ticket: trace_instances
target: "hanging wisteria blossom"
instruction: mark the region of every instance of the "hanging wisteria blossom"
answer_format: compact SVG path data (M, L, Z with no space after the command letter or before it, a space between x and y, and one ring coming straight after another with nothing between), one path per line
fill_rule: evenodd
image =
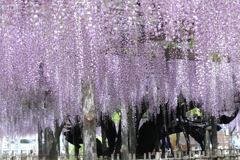
M239 0L228 1L224 0L212 1L194 0L190 1L184 0L117 0L113 1L61 0L0 0L0 33L1 37L0 44L0 111L2 127L6 127L10 124L15 126L4 131L10 133L13 129L20 133L22 131L20 126L33 126L28 131L36 131L39 122L44 126L51 126L52 120L58 118L62 119L67 114L73 115L77 114L81 115L82 98L81 91L82 84L89 81L94 84L95 104L98 112L112 113L124 104L130 107L140 107L143 100L148 101L150 112L159 112L159 106L168 102L172 110L176 108L179 94L183 94L187 102L192 101L203 104L203 109L213 114L226 108L230 110L234 107L234 94L240 90L239 54L240 32L240 5ZM5 134L2 130L0 134Z

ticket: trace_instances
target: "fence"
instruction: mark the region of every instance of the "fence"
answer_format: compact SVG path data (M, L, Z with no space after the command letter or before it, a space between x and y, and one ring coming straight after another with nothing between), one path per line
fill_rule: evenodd
M161 152L156 152L153 156L152 153L144 154L143 158L137 159L135 154L129 154L129 158L128 160L174 160L209 160L214 159L219 160L232 159L230 160L236 159L240 160L240 149L219 149L213 151L213 150L209 152L205 152L200 150L194 150L189 152L185 151L174 151L174 154L170 156L169 155L170 152L168 150L165 154L165 158L161 158L162 154ZM37 155L14 155L10 156L8 155L4 155L0 157L0 160L39 160ZM60 160L75 160L76 158L75 156L71 155L68 156L70 157L66 157L66 155L62 155L57 159ZM115 158L113 155L110 157L106 160L110 160L120 160L120 156L118 154ZM105 160L106 158L100 157L101 158L96 158L96 160ZM78 159L83 160L83 156L81 154ZM46 160L44 157L42 160Z

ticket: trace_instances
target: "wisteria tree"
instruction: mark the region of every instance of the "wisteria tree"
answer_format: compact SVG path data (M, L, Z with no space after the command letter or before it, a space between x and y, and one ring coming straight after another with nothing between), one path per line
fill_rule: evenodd
M10 134L23 134L37 131L38 126L54 128L54 120L63 121L66 114L73 115L80 114L82 121L85 117L85 111L92 113L93 118L100 118L100 113L112 114L115 110L121 110L122 124L125 129L122 136L126 135L127 127L127 113L129 108L135 110L140 107L143 99L149 103L149 113L160 113L159 105L167 103L173 111L176 107L178 94L182 93L188 102L193 101L203 104L203 111L216 116L219 112L232 109L234 105L234 94L240 90L239 54L240 46L239 32L240 28L240 5L239 0L228 1L224 0L211 1L197 0L188 1L184 0L116 0L112 1L102 0L48 0L0 0L0 33L1 37L0 44L0 89L1 135ZM92 108L85 110L88 106L84 93L86 88L91 88L90 100ZM123 143L123 150L127 150L127 143ZM88 84L92 87L82 87Z

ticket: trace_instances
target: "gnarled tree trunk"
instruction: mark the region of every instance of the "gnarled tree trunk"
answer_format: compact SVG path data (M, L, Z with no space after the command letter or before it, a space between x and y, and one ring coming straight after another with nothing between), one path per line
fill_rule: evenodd
M44 156L46 160L49 160L53 158L54 160L54 158L57 159L57 153L55 145L55 141L52 129L50 127L46 127L48 128L45 128L44 133Z
M40 123L38 123L38 156L39 160L42 160L43 156L42 140L42 129Z
M218 144L217 135L217 131L216 118L213 116L211 116L211 122L212 130L211 134L212 146L212 150L213 152L212 153L213 155L217 155Z
M121 140L122 140L120 152L121 152L121 158L122 160L126 160L130 157L127 156L129 156L128 143L128 120L127 109L125 105L122 105L121 110Z
M128 132L129 136L129 152L132 154L136 153L136 131L134 123L135 123L133 119L133 113L132 109L129 108L128 117L128 123L129 121L128 125L129 129L129 134Z
M97 154L96 147L96 119L94 101L93 86L91 83L87 83L83 85L82 90L82 96L83 94L82 102L83 124L83 137L84 155L84 160L93 160L95 159Z
M53 133L52 129L50 127L46 128L45 127L44 134L44 142L45 140L44 147L44 155L46 160L58 159L58 156L60 156L60 138L61 132L63 128L65 123L64 121L63 121L60 126L57 119L55 121L55 132Z

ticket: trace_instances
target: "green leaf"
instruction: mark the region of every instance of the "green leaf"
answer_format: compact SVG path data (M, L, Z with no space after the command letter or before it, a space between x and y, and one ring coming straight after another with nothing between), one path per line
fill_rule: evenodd
M168 49L169 47L169 43L167 42L165 42L165 48Z
M179 48L180 46L181 45L177 43L170 41L172 42L167 43L169 42L165 42L165 48L168 49L170 47L175 48Z
M212 58L214 62L221 62L221 58L216 54L212 54Z
M147 118L147 113L145 112L142 116L142 118Z
M196 43L197 42L193 39L195 38L191 38L189 44L190 48L192 48Z
M194 115L195 114L199 115L197 116L202 116L201 110L198 108L196 107L188 111L189 113Z
M116 112L114 112L112 116L112 121L113 119L114 123L119 123L120 119L120 115Z

